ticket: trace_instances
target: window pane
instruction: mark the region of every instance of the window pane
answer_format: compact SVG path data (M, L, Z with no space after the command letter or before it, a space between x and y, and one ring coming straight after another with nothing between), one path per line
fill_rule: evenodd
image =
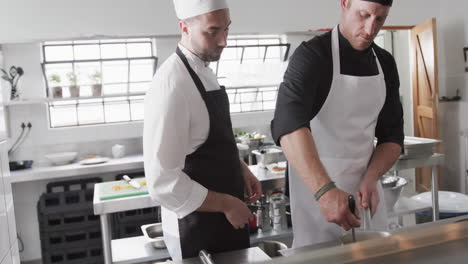
M127 56L126 49L126 45L124 44L105 44L101 45L101 58L105 59L118 58L126 58Z
M144 105L143 100L139 100L137 101L132 101L131 104L131 112L132 120L134 121L139 120L143 120L144 118Z
M242 49L240 48L225 48L221 56L221 60L234 60L239 58L239 55Z
M140 83L130 83L130 88L129 92L132 93L145 93L150 88L151 82L144 82Z
M45 48L45 52L44 56L46 61L51 61L49 62L56 61L69 61L73 60L73 51L72 46L46 46Z
M108 85L103 85L103 92L104 96L107 95L126 94L127 92L128 85L126 84L106 84Z
M105 118L107 122L117 122L130 121L130 112L129 103L127 99L125 98L108 98L110 99L105 99Z
M80 97L88 97L92 96L92 87L89 85L80 85Z
M281 48L277 46L278 47L269 47L267 51L267 56L265 57L270 58L281 58Z
M99 59L100 57L100 53L99 46L97 45L76 45L75 47L74 45L74 50L75 60L82 60L95 59Z
M104 121L104 114L102 100L90 99L92 100L81 100L79 101L80 103L78 107L78 117L79 123L80 125L89 124L96 124L103 123Z
M111 61L109 62L103 62L103 70L102 75L104 84L119 83L127 83L128 81L128 61Z
M230 107L230 112L233 113L237 113L241 112L240 104L231 104Z
M60 106L54 106L50 107L49 106L51 127L73 126L77 126L76 111L76 106L74 105L62 105Z
M153 69L154 61L152 60L135 60L130 62L130 82L138 82L151 81L153 77Z
M260 57L260 51L259 47L248 47L244 49L244 60L255 59L259 59ZM262 57L263 59L263 54Z
M73 70L71 62L66 64L46 64L45 67L47 79L48 80L49 88L53 86L62 85L67 85L69 84L67 76L67 73L72 72ZM60 82L58 83L54 81L51 81L52 74L53 75L58 75Z
M88 63L75 63L75 72L77 76L79 85L89 85L94 84L98 81L99 84L101 82L98 80L95 80L94 76L96 73L100 73L100 63L98 62L92 62Z
M152 55L152 50L151 43L129 43L131 44L127 44L128 53L128 57L151 57Z

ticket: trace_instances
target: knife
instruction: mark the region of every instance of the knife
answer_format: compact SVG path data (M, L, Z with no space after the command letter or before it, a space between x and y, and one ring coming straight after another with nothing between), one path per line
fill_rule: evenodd
M125 181L133 187L137 189L140 189L141 187L140 183L136 180L132 179L127 175L124 175L123 178Z
M348 198L348 202L350 211L354 214L355 214L356 205L355 200L353 196L354 195L349 195ZM352 236L353 242L356 242L355 230L354 228L350 229L352 230Z

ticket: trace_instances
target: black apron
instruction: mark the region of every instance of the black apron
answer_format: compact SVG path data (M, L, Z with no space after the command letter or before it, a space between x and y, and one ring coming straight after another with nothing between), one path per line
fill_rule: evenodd
M204 101L208 111L210 123L208 138L196 151L186 157L185 164L183 171L192 179L212 191L229 194L238 198L242 201L244 200L244 182L241 172L240 161L237 148L233 134L229 108L229 99L223 86L220 90L207 92L202 82L190 66L184 54L177 48L176 52L185 65L191 76ZM187 258L198 256L200 250L204 249L211 253L215 253L248 248L250 245L248 228L237 230L233 228L223 213L194 212L178 220L182 257Z

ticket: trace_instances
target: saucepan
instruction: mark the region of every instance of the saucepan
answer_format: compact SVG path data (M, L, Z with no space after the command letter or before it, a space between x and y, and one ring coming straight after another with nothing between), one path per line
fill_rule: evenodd
M33 160L23 160L19 161L13 161L9 162L9 167L11 171L27 169L31 168L32 164L33 164Z

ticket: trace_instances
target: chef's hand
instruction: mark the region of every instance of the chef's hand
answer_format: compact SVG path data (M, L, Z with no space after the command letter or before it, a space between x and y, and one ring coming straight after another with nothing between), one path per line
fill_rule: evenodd
M358 199L357 198L358 206L359 208L363 208L365 209L370 208L371 214L373 217L375 213L379 204L380 200L377 188L377 181L371 180L364 180L360 183L359 190L356 195Z
M260 181L254 176L250 170L243 172L244 180L246 188L247 194L247 198L246 196L245 202L250 203L252 203L258 200L262 194L262 190Z
M356 210L356 215L352 213L349 209L348 200L349 194L337 188L334 188L324 194L319 200L319 204L322 214L327 221L338 225L344 228L346 231L354 227L359 227L360 225L359 216Z
M252 212L250 210L244 202L237 198L233 196L226 194L223 200L223 212L228 220L235 229L240 229L245 227L245 226L253 216Z

